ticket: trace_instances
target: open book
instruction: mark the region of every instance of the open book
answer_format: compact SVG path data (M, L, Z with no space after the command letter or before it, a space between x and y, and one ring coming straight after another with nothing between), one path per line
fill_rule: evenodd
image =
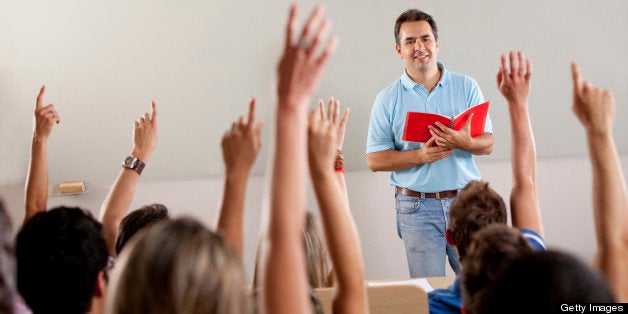
M473 114L470 133L473 138L484 133L484 128L488 111L489 101L471 107L455 117L450 117L438 114L422 112L407 112L403 135L402 138L405 141L426 143L432 136L428 128L429 125L434 125L437 121L457 131L461 129L465 124L469 115Z

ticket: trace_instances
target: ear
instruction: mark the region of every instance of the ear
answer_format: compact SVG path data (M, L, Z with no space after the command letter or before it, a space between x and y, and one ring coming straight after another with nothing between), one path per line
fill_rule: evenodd
M397 45L396 43L395 47L395 51L400 58L403 59L403 55L401 53L401 48L398 43Z
M453 241L453 237L451 233L450 229L446 229L446 233L445 235L447 243L452 246L456 246L455 242Z
M107 281L105 277L104 271L102 271L98 273L97 279L95 283L94 296L100 298L104 298L105 293L107 285Z

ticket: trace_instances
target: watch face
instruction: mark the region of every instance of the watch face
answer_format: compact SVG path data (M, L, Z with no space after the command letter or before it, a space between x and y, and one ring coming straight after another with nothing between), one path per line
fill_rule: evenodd
M137 162L137 160L135 157L129 156L124 160L123 165L124 167L131 168L131 169L134 168Z

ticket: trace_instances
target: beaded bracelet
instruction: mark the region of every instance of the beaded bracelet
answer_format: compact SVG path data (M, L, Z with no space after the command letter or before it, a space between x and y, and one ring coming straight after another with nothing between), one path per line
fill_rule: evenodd
M335 154L334 167L335 172L340 172L344 173L344 167L343 154L342 150L338 149Z

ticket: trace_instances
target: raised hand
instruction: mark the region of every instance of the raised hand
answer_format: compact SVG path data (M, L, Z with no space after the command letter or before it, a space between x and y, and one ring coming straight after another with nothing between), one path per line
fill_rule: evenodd
M152 152L156 146L158 138L157 131L157 111L155 102L151 100L151 114L147 113L141 116L138 120L134 122L134 137L133 135L134 147L132 153L133 156L145 162L146 162Z
M249 103L250 105L248 116L241 116L237 121L233 123L231 129L224 133L221 144L224 163L228 173L241 172L247 176L252 167L261 148L261 130L264 124L264 121L255 122L256 104L255 98L251 98Z
M321 119L326 119L329 115L331 123L337 126L337 133L335 143L335 148L338 150L342 150L345 134L346 127L346 123L348 119L349 113L349 108L346 108L341 118L340 116L340 102L333 97L329 97L327 111L325 111L324 101L320 99L318 101L318 111L320 115Z
M509 54L509 63L505 55L501 55L501 63L496 77L497 81L497 87L510 105L523 105L528 103L528 98L530 86L530 79L532 72L532 65L530 59L524 59L523 52L519 51L517 52L511 51Z
M611 134L615 113L615 104L613 96L610 91L594 87L587 81L582 82L581 79L580 69L576 63L572 63L571 67L572 71L572 77L574 86L573 91L573 111L577 117L584 126L587 132L607 134Z
M293 36L298 8L293 4L290 9L288 24L286 30L286 36L284 50L279 62L277 91L279 100L279 107L305 105L318 85L325 65L337 46L338 39L334 37L328 41L322 53L318 52L320 46L326 38L331 25L330 19L323 18L325 9L321 6L317 7L311 14L302 30L298 40L294 43Z
M311 111L308 120L308 151L310 167L311 171L333 173L334 154L337 146L337 140L339 124L333 123L333 110L331 116L326 115L319 102L319 108Z
M60 124L60 118L58 113L53 104L43 105L43 99L46 88L44 84L41 88L37 97L36 102L34 113L34 131L33 140L42 141L46 141L50 135L54 124Z

